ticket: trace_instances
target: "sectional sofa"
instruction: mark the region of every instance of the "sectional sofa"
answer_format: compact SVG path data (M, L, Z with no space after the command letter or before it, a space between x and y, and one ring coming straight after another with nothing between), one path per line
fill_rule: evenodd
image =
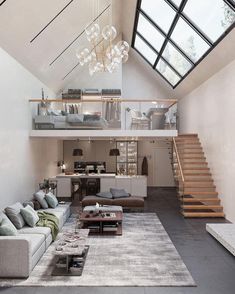
M0 236L0 277L16 278L23 278L28 277L33 269L45 252L49 246L52 242L52 237L50 228L46 227L34 227L24 226L22 229L18 230L18 234L15 236ZM61 230L64 224L70 215L70 203L63 204L59 204L56 208L41 209L38 211L46 211L52 213L58 217L59 221L59 229ZM0 212L1 219L7 217L4 212Z

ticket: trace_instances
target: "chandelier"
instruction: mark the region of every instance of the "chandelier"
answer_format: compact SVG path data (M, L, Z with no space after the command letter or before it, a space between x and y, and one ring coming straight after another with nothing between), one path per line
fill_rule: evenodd
M101 31L100 25L96 22L93 22L86 27L85 30L86 37L90 44L90 48L85 48L81 51L77 51L76 55L78 59L81 66L88 65L89 73L92 77L95 73L102 72L106 72L113 73L119 68L120 64L127 62L129 54L130 47L127 42L122 40L115 43L114 42L117 36L117 31L115 27L111 24L104 26Z

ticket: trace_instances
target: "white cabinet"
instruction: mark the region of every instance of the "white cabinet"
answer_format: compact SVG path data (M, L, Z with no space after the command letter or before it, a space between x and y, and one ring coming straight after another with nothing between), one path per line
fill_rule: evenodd
M57 178L57 197L71 197L71 178Z
M103 192L110 191L110 188L115 188L116 186L116 181L115 177L113 178L101 178L100 181L100 191Z
M132 194L131 189L131 179L128 177L116 177L116 188L119 189L125 189L126 192Z
M141 177L133 177L131 180L131 193L133 196L146 197L147 197L147 177L143 177L145 176Z

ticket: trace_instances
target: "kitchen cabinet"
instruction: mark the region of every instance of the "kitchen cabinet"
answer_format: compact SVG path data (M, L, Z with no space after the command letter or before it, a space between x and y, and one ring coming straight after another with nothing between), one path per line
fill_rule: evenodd
M133 177L131 180L131 194L135 196L147 197L147 177L140 177L136 176L138 177Z
M117 175L116 180L116 188L119 189L125 189L126 192L132 194L131 189L131 179L128 177L118 177Z
M111 188L124 189L129 193L134 196L143 197L147 197L147 177L145 176L135 176L131 177L127 176L117 176L114 178L101 178L101 192L109 191L110 189Z
M57 197L71 197L71 178L57 178Z
M105 192L110 190L110 188L115 188L116 186L116 181L115 177L111 178L101 178L100 181L100 192Z

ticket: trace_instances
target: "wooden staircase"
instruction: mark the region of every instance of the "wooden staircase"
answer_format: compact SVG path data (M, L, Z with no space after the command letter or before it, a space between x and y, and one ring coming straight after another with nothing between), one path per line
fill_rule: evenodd
M173 154L172 161L175 180L177 184L179 197L182 203L181 202L182 213L184 217L224 217L223 207L221 206L213 179L200 142L197 134L187 134L181 135L173 139Z

